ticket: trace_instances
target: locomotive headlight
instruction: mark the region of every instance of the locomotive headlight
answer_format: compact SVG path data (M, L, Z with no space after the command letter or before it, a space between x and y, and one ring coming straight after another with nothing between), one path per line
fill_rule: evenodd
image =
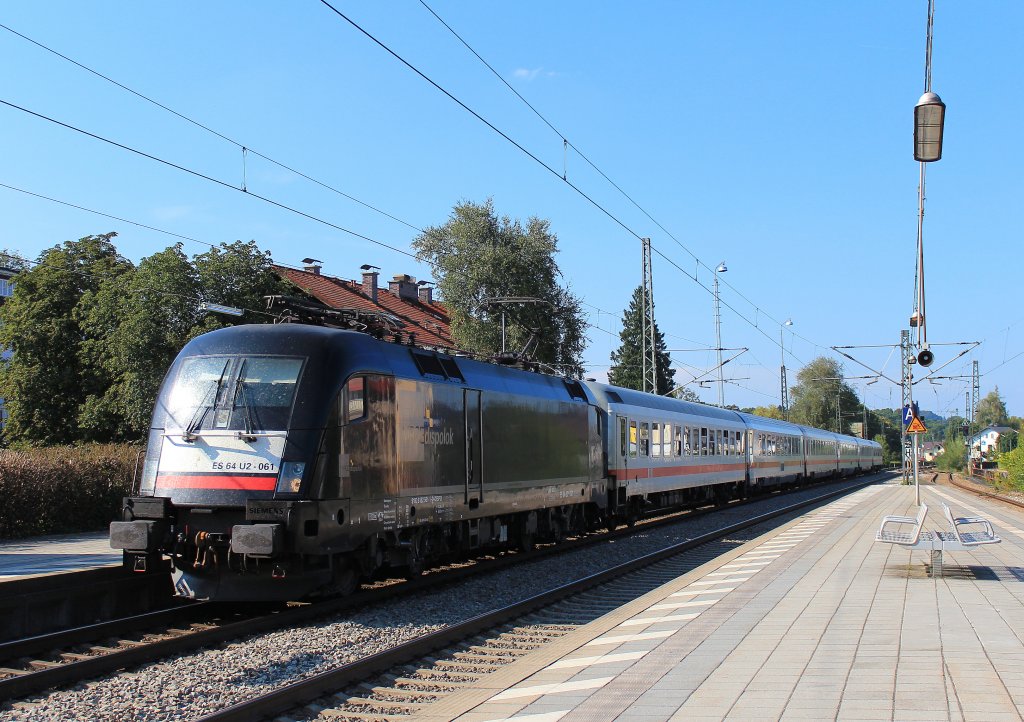
M276 492L281 493L298 493L300 490L305 466L305 462L284 462L282 465L276 488Z

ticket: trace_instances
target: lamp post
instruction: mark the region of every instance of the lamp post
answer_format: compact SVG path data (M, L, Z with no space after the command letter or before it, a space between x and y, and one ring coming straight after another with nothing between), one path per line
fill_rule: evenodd
M784 420L788 420L788 390L785 361L784 331L785 327L794 325L792 319L787 319L780 327L780 349L781 353L780 376L780 406Z
M945 105L937 94L932 91L932 47L934 12L934 0L928 0L924 91L914 108L914 157L919 163L919 173L916 292L912 322L918 328L918 362L924 367L929 366L934 358L927 341L924 275L923 230L926 164L941 159L942 151Z
M713 289L715 321L718 380L718 388L719 406L724 408L724 380L722 364L722 350L720 320L720 307L718 274L726 272L728 270L724 261L715 268Z
M925 192L926 163L937 161L942 157L942 147L945 106L937 94L932 91L932 47L934 16L934 0L928 0L927 17L924 92L914 107L914 157L919 163L917 250L917 273L915 281L916 291L911 325L917 327L918 335L917 340L918 354L916 359L908 359L917 362L923 367L931 365L934 357L928 346L926 324L924 274L923 231ZM918 456L918 434L914 434L913 447L913 469L916 503L920 505L919 467Z

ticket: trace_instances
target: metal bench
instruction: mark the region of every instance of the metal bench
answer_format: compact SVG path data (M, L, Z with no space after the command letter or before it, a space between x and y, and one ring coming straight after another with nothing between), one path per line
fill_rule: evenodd
M954 517L949 505L942 503L944 513L949 525L949 531L924 531L923 526L928 510L927 505L921 504L916 517L896 516L885 516L876 534L875 541L900 545L910 549L930 550L931 559L931 576L941 576L943 568L943 551L966 551L980 545L1000 543L1001 539L996 535L991 523L983 517ZM900 525L914 524L910 531L898 531ZM972 527L976 530L961 530L961 527ZM886 528L894 524L898 530Z
M916 517L890 515L883 518L882 523L876 534L875 541L922 549L931 549L933 544L932 534L923 530L923 524L928 512L928 506L922 503ZM908 531L899 531L899 527L908 524L915 525ZM896 529L886 528L895 524Z

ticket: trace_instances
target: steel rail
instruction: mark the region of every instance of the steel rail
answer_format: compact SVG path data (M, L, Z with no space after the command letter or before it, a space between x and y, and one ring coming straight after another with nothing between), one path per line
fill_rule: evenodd
M285 608L263 615L177 635L171 638L141 643L104 654L30 671L0 680L0 702L14 699L53 688L249 635L313 621L345 610L370 606L458 581L477 574L500 570L521 562L567 553L586 546L628 536L637 531L695 518L726 509L763 501L771 497L761 496L733 502L724 506L705 507L666 514L639 521L636 526L569 539L530 551L473 560L472 564L433 571L417 579L363 590L350 596ZM16 653L0 654L0 659L10 659L90 642L113 636L144 631L147 626L164 623L158 619L168 609L10 642L0 646ZM848 492L850 485L835 491L789 508L798 508L821 499ZM214 615L205 620L200 617L190 621L195 624L213 623L218 618ZM774 512L756 518L768 519L779 514ZM740 524L730 530L746 528ZM194 609L199 605L194 605L181 610ZM436 633L444 637L446 629ZM215 605L203 606L212 611Z
M951 475L948 479L948 483L966 491L982 496L987 497L1010 504L1019 508L1024 508L1024 502L993 492L978 489L966 484L957 481ZM982 483L982 480L977 477L971 476L971 479Z
M843 495L878 481L877 474L870 479L850 484L837 490L741 521L646 555L518 602L423 636L366 658L288 685L260 696L199 718L196 722L251 722L277 715L394 667L424 656L508 621L517 618L569 596L589 589L615 578L775 518L786 515Z

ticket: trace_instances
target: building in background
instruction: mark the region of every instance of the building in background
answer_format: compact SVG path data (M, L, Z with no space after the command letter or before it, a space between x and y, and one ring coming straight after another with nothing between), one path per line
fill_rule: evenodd
M999 440L1002 435L1015 431L1010 427L993 425L978 432L970 438L971 458L978 458L987 457L999 449Z
M426 281L419 281L407 274L395 275L385 288L379 285L379 270L373 266L362 266L361 280L348 280L324 274L319 261L309 260L302 270L278 266L272 268L278 275L300 289L307 295L332 309L346 309L387 314L399 322L404 333L414 335L416 345L446 349L454 346L450 332L450 320L446 306L433 298L433 283Z

